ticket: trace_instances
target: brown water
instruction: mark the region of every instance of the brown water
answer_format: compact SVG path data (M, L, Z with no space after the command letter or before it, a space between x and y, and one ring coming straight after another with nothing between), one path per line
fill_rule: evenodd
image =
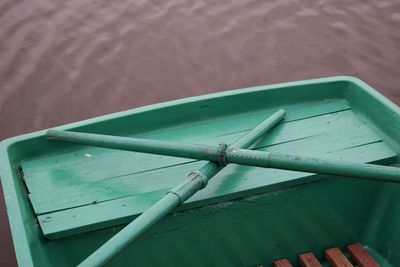
M127 0L107 1L103 0L33 1L3 0L0 6L0 139L19 134L152 103L211 92L250 86L333 75L355 75L368 83L400 105L400 0L363 1L325 0L314 1L284 0L263 1L257 0L227 1L153 0L131 1ZM15 262L3 202L0 206L0 266L14 266Z

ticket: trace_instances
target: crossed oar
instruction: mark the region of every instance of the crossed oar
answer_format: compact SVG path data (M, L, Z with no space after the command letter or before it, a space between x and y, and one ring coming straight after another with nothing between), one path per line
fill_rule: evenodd
M324 174L375 180L400 183L400 168L358 163L350 163L342 161L322 159L250 150L246 149L268 131L276 125L284 118L285 110L280 110L251 130L230 146L223 144L216 147L206 145L188 144L177 142L148 140L126 137L120 137L104 135L53 130L47 131L47 138L53 140L109 148L147 153L204 160L210 161L199 169L190 173L185 180L168 192L165 196L135 219L82 262L79 266L103 266L123 250L144 232L175 208L183 203L195 193L206 186L208 181L229 163L252 166L290 170Z

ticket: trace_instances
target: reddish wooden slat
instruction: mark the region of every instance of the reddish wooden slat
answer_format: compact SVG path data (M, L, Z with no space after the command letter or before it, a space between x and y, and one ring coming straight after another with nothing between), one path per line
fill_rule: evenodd
M286 259L280 259L275 261L274 262L274 267L292 267L292 266L288 260Z
M353 266L350 262L338 248L330 248L325 251L325 257L328 261L332 267L353 267Z
M299 255L299 262L302 267L322 267L322 266L319 262L317 258L311 253L307 253Z
M380 267L378 264L369 254L359 243L355 243L357 244L352 244L347 247L350 254L354 260L359 266L360 267Z

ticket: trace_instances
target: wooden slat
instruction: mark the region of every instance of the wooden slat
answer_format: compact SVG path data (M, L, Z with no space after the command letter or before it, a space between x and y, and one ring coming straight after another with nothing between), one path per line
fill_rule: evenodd
M61 210L68 209L90 205L95 201L99 203L146 193L159 190L165 190L165 192L175 184L179 183L188 173L204 165L204 162L198 161L156 170L109 179L100 182L83 185L80 187L72 186L68 189L63 193L58 190L45 194L35 193L29 195L31 202L36 214L44 214ZM75 189L75 192L70 190L69 189ZM62 194L62 198L58 197ZM153 178L158 176L158 179Z
M304 253L306 254L302 254L298 256L300 266L305 267L322 267L322 266L316 257L311 253Z
M278 259L280 260L275 260L274 263L274 267L292 267L292 266L288 260L286 259Z
M87 199L102 197L97 201L104 201L121 197L127 197L130 191L133 195L138 188L149 185L154 178L147 179L141 178L152 173L158 173L162 175L163 170L168 172L168 168L174 168L179 165L185 168L183 161L174 166L166 166L151 170L147 169L140 171L141 165L149 165L149 162L168 162L164 157L142 154L137 162L130 162L131 155L123 156L121 160L116 162L117 166L109 166L103 173L98 172L108 166L106 154L103 160L95 159L98 155L86 160L88 166L82 167L80 173L75 169L75 165L67 170L68 166L60 167L57 171L55 166L51 167L53 171L49 169L48 174L42 173L40 177L36 173L35 176L38 181L42 175L48 180L35 182L42 186L40 191L31 192L30 197L36 213L41 214L68 208L87 205ZM306 139L298 126L284 125L280 135L269 140L269 145L259 150L267 150L271 152L281 152L290 151L294 154L298 153L302 155L328 157L333 156L335 151L374 142L381 141L380 137L373 133L367 126L351 121L351 125L342 129L328 128L329 133L324 133L319 130ZM175 184L175 179L162 179L154 183L154 189L169 188ZM118 172L122 170L114 170L119 168L119 164L123 164L123 170L130 166L132 173L120 176L104 178L112 172ZM324 123L335 121L339 128L344 122L336 116L323 116L320 120ZM34 180L33 173L28 171L24 167L25 181ZM103 179L95 181L88 177L82 175L88 173L92 176L93 172ZM283 132L292 133L282 140ZM309 127L316 123L314 121L302 127ZM71 175L71 178L60 177L60 175ZM167 157L170 163L176 158ZM60 194L64 195L63 199L58 198ZM195 161L189 161L184 164L190 164ZM264 139L262 143L257 145L264 145ZM95 161L98 165L96 170ZM269 135L266 139L272 138ZM180 175L176 178L181 179ZM82 182L77 184L78 180ZM291 138L291 142L287 141ZM70 206L66 206L67 202Z
M38 192L43 195L44 190L51 191L59 187L60 191L74 185L81 185L114 177L147 171L164 167L188 162L193 160L124 151L92 147L85 147L67 153L45 156L38 159L22 162L26 184L30 193ZM358 122L352 117L347 116L349 106L342 102L338 103L321 103L308 106L288 108L284 123L275 129L258 146L264 146L289 141L295 138L302 138L316 134L322 131L326 132L335 127L335 121L345 119L350 125ZM246 132L275 111L264 110L255 113L235 115L219 120L209 120L204 123L200 122L192 125L186 125L169 129L160 129L155 133L137 137L160 140L177 140L195 143L217 144L223 141L229 143L239 138ZM331 122L328 126L324 120L318 124L319 119L314 116L326 116L327 119L332 118ZM298 120L307 118L311 126L305 127ZM290 124L289 129L286 124Z
M330 248L325 251L325 257L332 267L353 267L353 266L350 262L344 255L340 250L339 248Z
M164 195L167 189L157 191L138 194L132 196L80 207L63 210L38 216L44 235L49 238L52 239L102 228L109 225L125 223L148 208ZM233 165L229 165L210 182L209 186L199 192L185 203L182 208L197 207L207 199L206 205L229 199L243 197L247 195L258 193L271 190L285 186L295 185L301 182L309 181L317 175L298 172L276 170L247 167L240 167ZM386 158L395 159L396 153L389 149L385 144L380 142L345 150L331 154L336 158L364 162L368 162ZM265 179L265 177L274 177L274 179ZM53 219L49 221L47 218L48 215ZM173 179L182 179L180 176ZM170 179L173 177L165 177ZM110 212L103 212L106 210Z
M359 243L355 243L357 244L352 244L347 247L350 254L354 260L359 266L360 267L379 267L379 265Z
M52 239L102 228L118 223L124 223L145 210L175 185L181 181L188 172L201 166L202 162L185 159L98 148L88 148L59 155L48 156L23 163L24 177L30 192L29 196L45 236ZM389 164L397 155L382 142L381 138L353 113L345 103L316 103L315 107L304 106L288 108L285 120L254 146L260 151L283 152L302 155L361 162L372 162L381 161ZM210 182L209 186L192 197L182 208L196 207L260 193L284 186L296 185L299 178L304 182L319 178L315 174L240 166L232 164L226 167ZM164 129L144 137L155 139L168 140L176 138L195 143L217 143L224 141L228 143L234 141L268 114L258 111L253 114L238 114L216 121L201 122L197 125L175 127L171 129ZM191 136L188 128L195 127L199 136Z
M64 209L77 207L90 204L94 200L100 202L125 197L150 190L167 189L178 183L187 173L203 164L197 161L184 164L180 164L163 168L116 177L88 183L83 183L79 185L71 185L62 189L55 188L43 195L43 191L32 193L29 195L36 214L42 214ZM319 156L325 158L337 158L341 150L345 150L351 147L373 142L379 142L380 138L363 127L348 127L339 133L333 133L317 135L304 139L297 140L260 149L260 151L281 152L285 152L290 151L294 154L300 154L306 156ZM58 198L61 193L64 198ZM261 172L257 168L255 172ZM161 177L168 177L166 180Z

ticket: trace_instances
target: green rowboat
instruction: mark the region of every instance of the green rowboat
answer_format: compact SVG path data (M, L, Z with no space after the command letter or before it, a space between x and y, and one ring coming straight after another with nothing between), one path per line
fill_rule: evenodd
M235 90L183 99L130 110L11 138L0 142L0 172L17 259L20 266L276 266L338 266L347 267L400 266L400 167L400 109L362 81L351 77L333 77Z

